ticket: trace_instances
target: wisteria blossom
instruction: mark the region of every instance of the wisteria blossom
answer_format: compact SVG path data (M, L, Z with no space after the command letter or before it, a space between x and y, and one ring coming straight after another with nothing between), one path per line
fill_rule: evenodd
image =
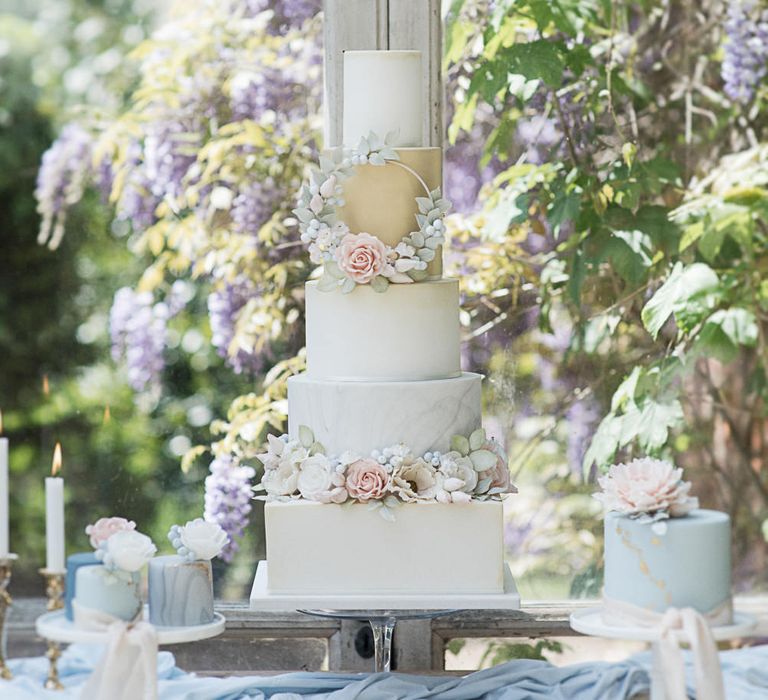
M724 24L726 38L721 73L725 83L724 91L734 101L745 105L753 99L756 90L768 72L768 9L763 8L754 0L735 0L727 5L727 17Z
M52 249L57 249L63 237L67 210L81 199L91 171L92 136L78 124L70 123L63 128L58 138L51 148L44 154L38 174L35 195L38 203L37 209L42 218L38 239L39 244L46 244Z
M239 548L239 539L243 536L251 509L252 492L251 481L255 475L255 470L251 467L234 464L230 456L222 456L213 460L209 468L210 472L205 481L205 504L204 519L219 525L230 538L219 556L229 563Z

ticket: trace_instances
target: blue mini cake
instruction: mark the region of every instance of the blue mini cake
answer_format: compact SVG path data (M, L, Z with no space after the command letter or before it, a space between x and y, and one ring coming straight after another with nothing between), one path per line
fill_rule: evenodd
M182 526L173 525L169 533L169 539L178 555L156 557L149 565L149 608L150 622L156 626L177 627L207 624L214 620L212 573L210 560L219 554L228 541L227 535L219 525L198 518Z
M141 580L138 572L117 575L102 565L79 568L76 575L76 592L73 605L75 622L82 622L83 609L95 610L125 621L131 621L137 618L142 611Z
M605 575L604 592L607 599L627 602L652 611L663 612L670 607L692 607L704 614L723 608L730 610L731 592L730 519L727 514L712 510L697 509L682 517L672 518L665 522L666 532L657 535L651 524L616 513L607 513L605 520ZM722 623L730 622L730 612L723 612Z
M99 563L93 552L80 552L67 557L66 563L65 603L65 612L67 620L73 621L73 615L72 602L75 595L76 587L76 574L80 567L98 565Z
M689 495L691 483L682 481L682 471L667 462L646 458L612 466L607 475L598 479L603 492L595 495L608 511L605 517L605 533L604 620L610 625L641 619L643 612L663 613L670 608L692 608L704 615L711 626L732 623L730 519L726 513L698 508L698 499Z

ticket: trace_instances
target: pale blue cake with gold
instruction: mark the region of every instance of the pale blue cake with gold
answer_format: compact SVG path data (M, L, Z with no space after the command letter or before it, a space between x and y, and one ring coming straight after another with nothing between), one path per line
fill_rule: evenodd
M132 621L140 615L143 605L141 594L141 578L139 573L115 572L110 571L102 565L80 567L76 573L76 590L73 604L75 624L82 621L81 609L94 610L127 621Z
M605 566L604 595L607 600L628 603L656 612L663 612L670 607L691 607L704 614L719 610L718 622L731 622L731 568L730 519L727 514L714 510L696 509L684 516L666 519L655 524L641 518L634 518L615 512L608 512L605 517Z

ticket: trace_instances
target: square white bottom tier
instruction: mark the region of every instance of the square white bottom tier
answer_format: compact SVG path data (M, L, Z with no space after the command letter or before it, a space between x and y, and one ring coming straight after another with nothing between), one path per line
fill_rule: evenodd
M271 595L308 596L349 595L503 595L505 588L502 503L489 501L460 504L421 503L406 504L394 509L395 522L387 521L376 511L363 504L339 505L294 501L285 503L268 503L265 509L268 573L265 592Z

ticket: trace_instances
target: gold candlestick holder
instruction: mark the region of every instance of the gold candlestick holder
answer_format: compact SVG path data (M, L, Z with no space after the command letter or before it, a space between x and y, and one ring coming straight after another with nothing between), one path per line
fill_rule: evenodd
M7 619L9 609L12 603L12 599L8 591L12 572L12 568L18 556L14 554L8 554L0 558L0 678L7 680L11 679L12 675L7 666L5 657L6 647L7 631L5 626Z
M65 571L55 571L43 568L39 573L44 577L46 584L47 610L50 612L62 609L64 604ZM44 687L49 690L62 690L64 687L60 681L58 671L58 661L61 655L60 644L49 640L46 656L49 661L49 672Z

